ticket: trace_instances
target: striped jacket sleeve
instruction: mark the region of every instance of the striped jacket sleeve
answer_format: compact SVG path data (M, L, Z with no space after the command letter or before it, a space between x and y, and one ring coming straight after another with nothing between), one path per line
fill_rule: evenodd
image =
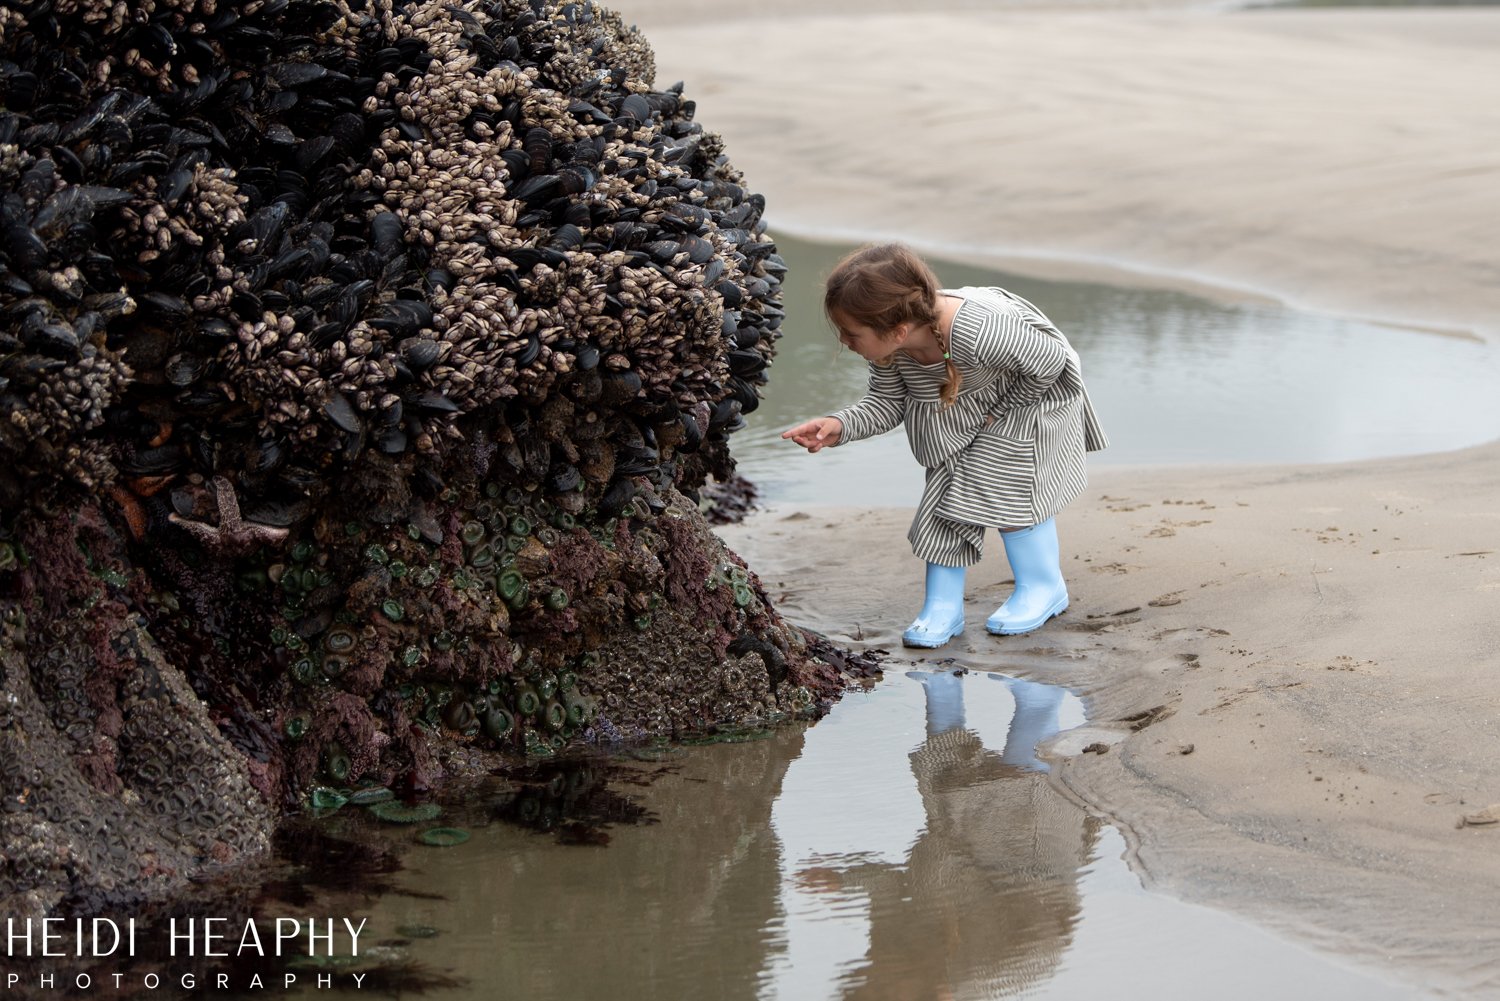
M871 363L869 367L870 376L868 393L863 400L831 415L841 421L843 428L838 444L842 444L888 432L902 422L905 412L907 392L904 381L894 364L882 366Z
M1001 414L1037 403L1063 372L1069 357L1069 348L1063 340L1053 336L1045 329L1030 322L1016 311L1007 309L990 312L982 322L974 343L975 362L978 366L1005 369L1013 374L1011 385L997 402L994 413Z

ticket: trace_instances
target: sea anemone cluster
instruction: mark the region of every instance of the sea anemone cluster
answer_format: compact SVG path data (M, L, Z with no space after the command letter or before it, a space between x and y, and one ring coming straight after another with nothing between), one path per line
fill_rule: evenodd
M575 738L675 732L806 709L838 688L838 678L776 614L757 578L705 528L697 497L704 482L733 473L726 440L755 406L779 337L781 261L761 219L763 208L677 85L658 89L646 39L596 3L537 0L5 0L0 16L0 664L0 697L26 686L35 712L0 719L0 743L52 728L75 785L30 784L0 766L0 794L80 806L81 788L139 804L141 782L169 813L174 768L216 740L215 767L238 761L239 826L192 828L172 857L231 856L265 840L264 824L243 806L245 788L279 809L318 787L426 789L455 748L549 755ZM199 730L157 733L185 699L195 699ZM151 679L179 671L175 689Z

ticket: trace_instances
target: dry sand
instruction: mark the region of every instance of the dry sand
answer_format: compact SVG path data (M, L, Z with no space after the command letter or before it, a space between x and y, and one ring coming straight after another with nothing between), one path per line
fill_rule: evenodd
M649 31L664 83L681 77L754 186L768 195L772 225L810 235L899 234L922 244L1036 269L1127 268L1140 280L1254 291L1306 306L1500 337L1500 153L1500 10L1136 11L935 8L904 15L833 1L698 9L689 4L623 0L618 6ZM964 665L1068 683L1090 696L1092 726L1056 742L1061 785L1126 831L1134 863L1151 886L1243 911L1466 997L1500 995L1500 825L1456 827L1461 818L1500 801L1495 744L1500 727L1500 444L1456 453L1362 464L1289 468L1106 470L1059 520L1074 599L1070 612L1030 638L990 639L981 630L1008 574L997 544L970 580L970 634L943 652ZM921 569L902 541L910 511L784 509L725 532L795 618L843 639L899 650L899 632L913 612Z

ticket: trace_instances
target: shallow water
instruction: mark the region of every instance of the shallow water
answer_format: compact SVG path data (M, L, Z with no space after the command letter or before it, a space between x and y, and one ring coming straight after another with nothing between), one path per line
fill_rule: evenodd
M448 850L412 846L410 829L383 827L351 808L329 824L347 836L401 849L405 868L367 911L379 963L418 965L429 998L793 999L1058 998L1382 999L1419 997L1418 992L1303 949L1226 915L1144 892L1123 861L1124 839L1053 790L1033 752L1038 741L1083 721L1082 704L1066 690L1000 676L893 672L869 692L850 694L825 720L768 731L752 740L638 754L612 766L594 763L583 780L537 782L530 822L551 811L551 824L518 828L515 787L469 806L471 841ZM638 819L605 826L608 845L559 843L571 824L609 796L643 810Z
M1080 353L1086 384L1111 440L1111 448L1090 456L1090 464L1146 464L1340 461L1439 451L1483 443L1500 435L1500 349L1477 341L1261 304L1221 304L1178 292L1034 279L935 259L937 274L946 285L1002 285L1031 300L1054 321ZM785 288L786 322L763 402L733 442L740 469L771 500L795 503L914 505L922 479L900 429L878 438L810 455L778 437L782 430L810 416L827 413L861 398L867 381L865 362L840 348L821 315L821 280L849 246L780 238L776 241L789 267Z

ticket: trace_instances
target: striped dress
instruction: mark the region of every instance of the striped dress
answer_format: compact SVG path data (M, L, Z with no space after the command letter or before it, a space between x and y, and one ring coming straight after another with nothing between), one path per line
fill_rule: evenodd
M985 527L1022 528L1043 522L1080 494L1086 484L1085 453L1108 446L1083 383L1078 356L1061 332L1033 304L1003 289L967 287L942 293L963 300L952 322L949 351L964 380L955 404L944 410L939 395L946 376L944 363L921 364L899 351L887 366L870 364L869 394L859 403L833 414L844 426L839 445L886 432L904 422L913 454L926 471L926 486L908 537L918 558L948 566L970 566L980 561Z

